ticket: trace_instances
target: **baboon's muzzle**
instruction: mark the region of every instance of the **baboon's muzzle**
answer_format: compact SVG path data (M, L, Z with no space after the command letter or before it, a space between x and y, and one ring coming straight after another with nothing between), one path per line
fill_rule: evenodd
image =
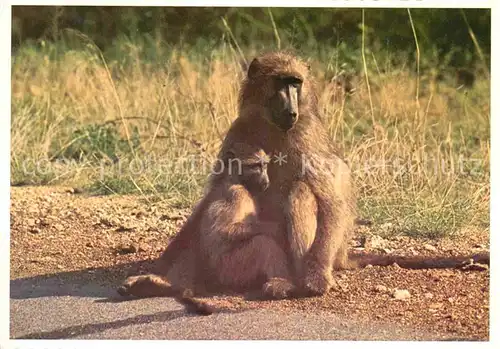
M299 115L298 94L298 90L296 86L292 85L287 85L279 90L275 98L276 98L273 108L273 121L278 127L284 131L290 130L295 124L298 120Z

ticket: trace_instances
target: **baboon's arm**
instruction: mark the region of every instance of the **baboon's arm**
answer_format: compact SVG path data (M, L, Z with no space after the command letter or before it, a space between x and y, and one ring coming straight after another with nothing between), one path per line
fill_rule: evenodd
M259 234L264 234L270 236L275 235L278 229L277 224L273 222L261 221L257 217L255 204L249 193L244 190L232 188L227 194L223 200L219 200L213 203L208 211L208 217L211 221L211 230L218 233L221 239L226 242L235 242L248 239Z
M318 206L318 223L315 237L310 249L305 257L305 282L314 293L325 293L333 283L331 272L334 261L340 250L345 244L344 241L347 237L354 221L354 207L351 191L351 182L349 169L344 162L338 161L339 166L333 172L323 171L318 171L310 176L308 183L316 198Z
M268 236L273 236L277 234L278 230L278 225L274 222L260 222L256 217L252 216L248 217L247 221L234 223L230 226L227 232L224 236L227 241L231 242L235 242L248 239L254 236L262 234Z
M317 196L318 208L318 223L315 237L310 249L306 256L306 260L316 265L311 268L330 268L333 264L336 249L337 249L340 241L338 241L340 235L337 231L344 228L341 227L342 219L338 219L346 210L342 207L345 205L341 202L336 202L328 197Z

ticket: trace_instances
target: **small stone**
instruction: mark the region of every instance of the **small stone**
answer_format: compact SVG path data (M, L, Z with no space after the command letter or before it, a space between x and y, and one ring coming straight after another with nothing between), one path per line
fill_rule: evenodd
M137 246L133 244L128 244L130 245L119 245L116 249L117 253L122 254L130 254L138 252L138 248Z
M428 292L426 292L425 294L424 292L424 297L428 299L432 299L434 297L432 293Z
M485 271L489 270L489 266L485 264L474 263L472 264L468 264L461 268L462 270L467 271Z
M387 245L387 241L381 237L377 235L372 235L368 237L367 237L365 242L363 246L366 248L373 249L382 249L386 247Z
M457 316L454 314L448 314L444 317L447 319L453 320L452 321L457 319Z
M371 264L368 264L364 267L367 268L369 269L375 267Z
M393 293L393 297L398 300L405 300L410 298L411 296L411 295L408 290L403 289L403 290L396 289Z
M388 223L384 223L380 225L380 228L386 230L388 230L392 228L393 227L393 223L387 222Z
M396 262L392 264L391 267L397 269L401 269L401 267Z
M50 262L54 260L52 257L48 256L42 256L44 257L30 259L29 261L33 263L39 263Z
M429 305L429 308L432 309L439 309L443 308L444 304L443 306L443 303L433 303Z
M30 229L30 233L35 234L39 234L41 233L41 229L36 227L34 227Z
M415 256L419 254L413 247L411 247L408 249L408 253L411 255Z
M385 293L388 292L388 288L386 286L382 285L376 285L374 288L374 290L381 293Z
M111 226L115 225L116 221L107 217L101 217L100 220L100 224L101 224L108 227L113 227Z
M183 216L178 214L174 214L168 215L169 214L165 214L159 217L159 219L163 221L166 220L171 220L175 221L182 220L184 218Z
M36 225L36 220L34 219L27 219L26 222L27 225L31 227Z
M117 229L116 227L116 232L129 232L134 230L134 227L130 226L120 225Z
M57 223L54 225L54 229L60 232L64 230L64 228L62 224Z
M438 249L434 246L429 244L425 244L424 246L423 244L423 248L428 251L432 252L436 252L437 250Z

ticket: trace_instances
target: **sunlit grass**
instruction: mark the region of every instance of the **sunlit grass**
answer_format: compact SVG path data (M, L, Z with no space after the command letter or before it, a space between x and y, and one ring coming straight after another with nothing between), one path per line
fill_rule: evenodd
M74 49L53 44L22 46L12 60L12 147L11 162L12 184L63 184L83 187L96 194L130 193L158 197L190 206L200 196L209 170L225 132L237 115L238 87L244 75L240 54L228 46L222 46L202 54L158 47L158 56L155 61L143 59L146 47L125 41L116 43L114 55L105 61L100 52L90 43ZM353 76L354 94L346 95L339 86L325 78L339 73L342 62L335 58L325 61L313 56L312 65L318 81L321 116L333 139L339 144L352 167L359 198L360 215L378 223L391 222L397 232L429 236L449 234L471 227L489 228L489 183L490 133L489 80L478 75L473 89L458 88L450 75L441 82L421 71L417 102L415 74L406 66L392 66L388 69L382 58L373 55L367 66L370 94L367 90L366 77L361 74Z

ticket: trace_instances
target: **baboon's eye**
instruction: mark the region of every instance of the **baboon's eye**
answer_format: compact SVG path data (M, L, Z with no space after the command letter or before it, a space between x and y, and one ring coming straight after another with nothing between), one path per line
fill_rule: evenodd
M251 163L253 164L248 164L247 166L249 170L260 170L262 166L261 167L261 163Z
M291 85L297 88L299 88L302 84L303 80L298 77L294 76L279 76L278 79L279 83L284 86Z

